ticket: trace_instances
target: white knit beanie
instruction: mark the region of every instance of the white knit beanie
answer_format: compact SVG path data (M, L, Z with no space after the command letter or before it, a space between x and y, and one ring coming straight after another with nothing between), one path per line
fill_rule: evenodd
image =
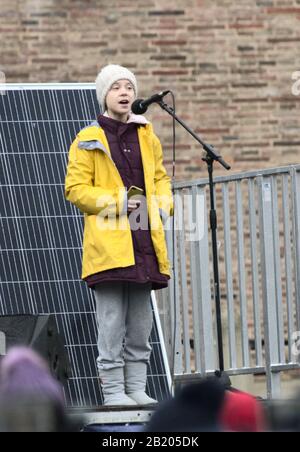
M135 96L137 96L137 81L135 75L131 71L124 67L117 65L110 64L106 66L101 70L96 79L96 88L97 98L100 105L104 114L104 112L106 107L105 102L106 97L108 92L113 84L119 80L129 80L132 84L135 92Z

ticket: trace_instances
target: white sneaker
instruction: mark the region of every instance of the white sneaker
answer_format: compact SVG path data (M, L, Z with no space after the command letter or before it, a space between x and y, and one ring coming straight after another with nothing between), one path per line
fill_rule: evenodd
M154 399L149 397L145 392L141 391L137 391L126 395L130 398L138 405L149 405L158 404L158 401Z
M147 364L143 362L133 362L127 361L125 364L125 393L133 400L139 405L151 405L159 403L154 399L150 398L145 391L146 387L147 375Z
M118 393L120 394L105 395L104 398L104 405L107 406L133 406L138 404L132 399L124 393Z
M137 405L134 400L130 398L125 394L124 379L124 371L123 367L119 367L106 370L102 369L99 369L100 382L105 406L130 406Z

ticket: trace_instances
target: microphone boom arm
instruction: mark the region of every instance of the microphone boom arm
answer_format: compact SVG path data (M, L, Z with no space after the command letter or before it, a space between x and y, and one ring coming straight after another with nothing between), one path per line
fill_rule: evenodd
M203 148L208 154L211 159L215 161L218 161L226 170L230 170L231 168L223 159L217 152L212 145L206 143L192 131L192 129L185 124L175 113L172 107L171 107L164 102L160 101L156 103L161 106L160 107L168 113L179 123L185 128L189 134L193 136L193 138L201 144Z
M171 115L196 141L200 143L207 154L203 159L207 164L209 179L210 205L210 224L212 240L213 271L214 277L214 294L216 311L217 329L217 336L219 364L219 368L215 372L215 376L222 381L226 387L230 387L231 383L229 377L224 370L224 356L223 343L222 318L220 292L220 283L218 261L217 232L217 213L215 208L214 191L213 168L214 161L218 161L226 170L230 170L230 167L215 150L213 146L204 142L176 115L174 109L161 100L158 104L159 104L161 108Z

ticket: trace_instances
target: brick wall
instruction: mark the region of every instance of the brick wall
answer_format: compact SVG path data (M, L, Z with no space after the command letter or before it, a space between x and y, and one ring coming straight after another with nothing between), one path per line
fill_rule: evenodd
M108 0L0 0L0 71L5 71L7 82L92 82L102 65L109 63L120 63L132 69L138 77L141 95L146 96L165 88L171 88L176 92L178 114L207 141L214 144L232 165L234 172L298 163L300 146L300 96L292 95L292 74L300 69L300 0L172 0ZM201 150L179 126L177 132L177 179L189 179L203 177L206 173L201 161ZM148 114L164 144L166 164L171 173L172 148L171 118L154 105Z

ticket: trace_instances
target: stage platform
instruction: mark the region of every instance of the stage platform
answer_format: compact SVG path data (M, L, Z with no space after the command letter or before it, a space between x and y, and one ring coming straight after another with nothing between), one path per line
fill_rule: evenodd
M136 406L130 407L124 406L108 407L102 406L97 409L89 410L73 409L68 412L68 415L73 423L80 426L81 431L86 432L136 432L143 431L146 425L150 420L156 409L156 405L152 405L148 407L142 406Z

